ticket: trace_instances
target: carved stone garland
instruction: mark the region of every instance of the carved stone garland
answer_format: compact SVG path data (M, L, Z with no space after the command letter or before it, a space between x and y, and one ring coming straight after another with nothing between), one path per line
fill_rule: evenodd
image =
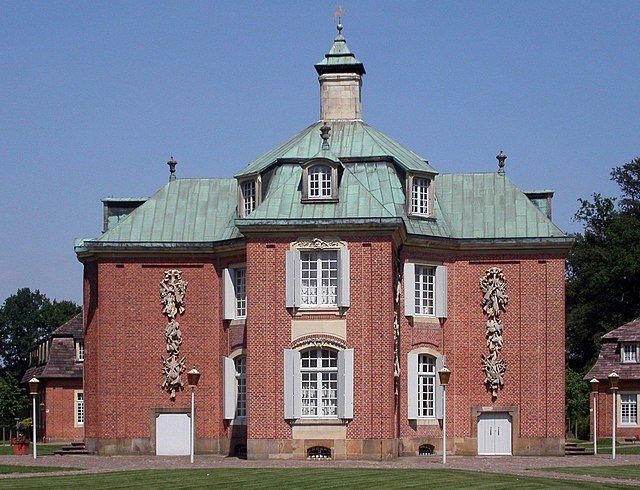
M175 399L176 391L184 389L184 383L180 375L185 371L186 363L186 356L178 360L180 346L182 342L182 334L180 330L180 325L176 320L177 316L183 314L185 310L184 303L184 297L188 283L182 279L180 270L166 270L164 279L160 283L161 302L164 306L162 312L168 319L165 331L167 358L162 355L163 366L162 371L166 378L162 384L162 389L168 392L171 399Z
M495 266L486 271L486 275L480 279L480 285L483 295L483 311L488 317L486 325L486 344L489 350L489 356L482 355L482 364L485 375L484 381L493 398L497 398L498 390L504 386L504 377L507 367L507 361L498 357L503 345L503 339L502 335L504 328L499 315L506 310L509 299L505 293L507 281L503 271Z

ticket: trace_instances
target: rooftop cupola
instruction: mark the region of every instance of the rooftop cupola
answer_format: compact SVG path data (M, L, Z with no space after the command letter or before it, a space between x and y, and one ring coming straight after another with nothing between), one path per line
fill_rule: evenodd
M319 76L320 88L320 120L353 120L362 118L361 103L361 96L362 76L366 73L363 65L349 49L342 33L343 26L340 22L337 26L338 34L330 50L325 56L323 60L315 65L316 70Z

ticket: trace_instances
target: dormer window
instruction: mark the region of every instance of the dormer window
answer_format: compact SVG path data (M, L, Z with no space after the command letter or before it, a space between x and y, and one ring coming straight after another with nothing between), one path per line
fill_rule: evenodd
M328 160L324 160L318 161L316 160L309 163L303 167L302 201L307 203L316 202L338 202L338 179L337 164Z
M621 349L621 363L638 363L638 344L634 343L628 343L626 344L622 344Z
M75 347L76 361L79 362L84 362L84 342L80 340L76 340L75 343Z
M238 208L240 217L246 217L250 215L260 203L260 184L261 182L260 177L240 182L239 187L239 197Z
M407 207L408 215L412 216L429 217L433 217L433 179L426 176L409 175L407 184Z

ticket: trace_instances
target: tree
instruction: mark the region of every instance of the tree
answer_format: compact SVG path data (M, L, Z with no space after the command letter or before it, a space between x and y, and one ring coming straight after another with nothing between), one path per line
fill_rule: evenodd
M640 316L640 157L611 171L611 178L620 186L621 196L617 205L616 199L594 194L591 201L580 200L580 207L574 218L584 224L584 232L577 235L575 244L567 259L567 359L569 367L578 372L582 372L596 361L602 335Z
M28 407L28 399L23 392L19 384L17 379L7 372L3 377L0 377L0 421L12 421L16 418L22 417L25 411Z
M37 290L33 292L27 288L21 288L15 294L6 299L0 311L0 365L1 369L17 378L21 376L28 366L28 355L31 348L55 329L81 311L81 307L70 301L51 301L43 294Z

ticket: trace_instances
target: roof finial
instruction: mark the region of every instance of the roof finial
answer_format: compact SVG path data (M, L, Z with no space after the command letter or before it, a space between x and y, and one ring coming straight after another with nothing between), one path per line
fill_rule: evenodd
M342 33L343 27L341 20L342 16L347 13L346 12L342 5L338 5L334 14L334 21L337 17L338 22L337 27L338 32L339 36Z
M178 162L174 160L174 158L172 154L170 158L170 159L167 163L168 166L169 164L170 172L169 180L170 182L176 180L175 169L176 166Z
M498 174L500 175L504 175L505 173L505 168L504 170L505 164L505 159L506 161L508 155L504 154L503 150L500 150L500 152L496 157L498 161L498 166L499 166L498 170Z
M322 149L327 151L330 147L328 140L329 140L331 129L331 127L326 124L327 123L323 121L323 125L320 127L321 137L323 141L322 145Z

